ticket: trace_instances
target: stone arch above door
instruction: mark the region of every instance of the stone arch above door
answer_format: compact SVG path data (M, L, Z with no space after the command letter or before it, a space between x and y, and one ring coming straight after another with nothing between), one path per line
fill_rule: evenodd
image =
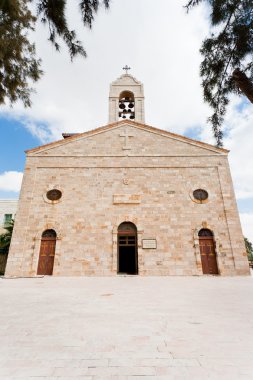
M41 234L44 232L42 231L53 229L56 233L57 237L56 238L57 240L61 240L62 238L62 230L61 230L59 222L55 222L52 221L45 223L41 229L39 230L34 238L34 240L40 240L41 238Z

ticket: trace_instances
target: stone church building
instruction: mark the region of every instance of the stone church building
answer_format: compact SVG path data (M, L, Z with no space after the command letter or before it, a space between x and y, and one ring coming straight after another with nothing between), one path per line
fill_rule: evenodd
M109 98L109 124L91 131L75 134L63 134L63 139L28 151L20 198L6 272L6 276L34 276L38 275L75 276L108 276L120 274L159 275L197 275L208 274L231 275L248 275L249 269L228 161L228 151L211 145L153 127L145 124L144 115L144 98L143 85L127 72L111 84Z

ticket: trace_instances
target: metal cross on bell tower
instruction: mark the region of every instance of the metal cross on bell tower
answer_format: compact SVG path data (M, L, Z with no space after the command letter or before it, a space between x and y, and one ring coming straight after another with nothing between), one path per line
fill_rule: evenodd
M123 70L127 71L126 72L126 74L128 74L128 70L132 69L127 65L124 67L123 66Z

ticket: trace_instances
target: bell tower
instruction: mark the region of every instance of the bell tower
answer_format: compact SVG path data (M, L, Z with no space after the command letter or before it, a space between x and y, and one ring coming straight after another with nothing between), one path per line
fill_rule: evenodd
M135 79L132 75L128 74L129 67L127 65L122 69L126 71L126 73L120 76L116 81L112 82L110 86L109 101L109 123L116 122L122 120L131 120L142 123L145 123L144 110L144 95L143 84Z

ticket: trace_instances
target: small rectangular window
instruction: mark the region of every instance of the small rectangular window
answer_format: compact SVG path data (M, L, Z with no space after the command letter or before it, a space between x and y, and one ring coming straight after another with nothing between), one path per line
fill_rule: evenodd
M11 221L12 219L12 214L5 214L4 217L4 226L8 225Z

